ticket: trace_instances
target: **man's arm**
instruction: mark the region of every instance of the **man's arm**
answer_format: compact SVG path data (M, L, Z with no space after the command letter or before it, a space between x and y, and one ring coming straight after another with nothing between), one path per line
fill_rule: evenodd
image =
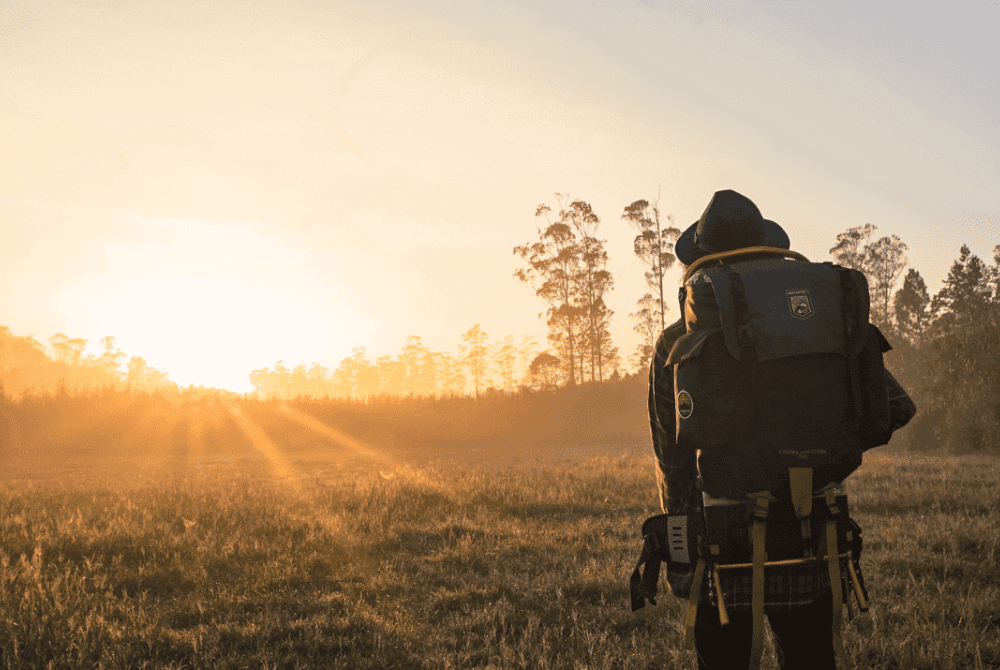
M686 331L683 322L679 320L663 331L658 339L650 365L648 407L652 441L658 467L657 471L661 506L664 512L680 512L688 501L695 486L697 472L694 452L679 452L676 443L676 421L672 366L667 366L666 362L673 344Z

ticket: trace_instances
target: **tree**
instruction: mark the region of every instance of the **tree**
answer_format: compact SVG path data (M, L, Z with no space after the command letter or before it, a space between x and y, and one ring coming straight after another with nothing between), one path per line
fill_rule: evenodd
M484 383L488 368L488 335L480 329L481 325L477 324L461 336L465 344L461 348L463 356L463 362L469 371L472 378L475 396L478 400L481 387Z
M907 259L904 254L908 247L895 234L890 237L883 237L870 247L868 262L868 274L872 304L872 321L889 329L892 325L892 314L891 310L894 288L907 264Z
M101 356L97 360L97 365L107 378L108 382L115 383L119 382L121 377L120 368L121 363L126 355L121 351L115 347L115 338L111 336L107 336L99 340L105 349Z
M446 353L435 354L438 362L438 369L440 370L441 390L442 394L447 394L453 396L464 394L467 382L462 363Z
M539 241L515 247L513 252L528 263L528 268L517 269L514 274L515 278L532 286L537 297L548 306L548 314L549 339L558 349L565 352L568 380L571 385L576 383L576 351L582 313L576 294L577 276L580 272L578 243L573 228L561 219L555 222L549 221L547 227L538 229ZM552 209L546 205L540 205L536 210L536 217L547 217Z
M391 356L386 355L376 359L376 365L378 380L378 393L386 395L405 395L404 391L406 383L406 368L404 363L398 360L394 360Z
M607 269L608 255L605 250L603 241L594 237L600 221L588 203L577 200L561 211L560 216L570 222L580 241L581 272L578 277L578 291L582 308L585 315L587 332L586 345L583 350L589 363L591 380L603 378L608 327L613 312L606 305L604 297L613 287L613 277Z
M85 339L77 338L71 339L67 336L61 333L57 333L50 338L49 341L53 348L55 356L55 360L70 365L78 365L87 343Z
M892 299L895 287L907 264L907 259L904 254L908 247L895 235L883 237L872 243L871 238L877 227L867 222L864 227L854 227L837 236L837 245L829 250L837 263L843 266L855 269L864 273L868 281L871 300L871 321L884 330L892 330Z
M501 387L508 391L514 391L516 386L517 350L514 344L514 340L512 335L508 335L500 342L494 355L495 366Z
M514 247L514 252L528 263L528 267L515 271L514 277L534 287L537 297L549 307L546 312L550 341L563 356L562 360L567 369L568 383L572 385L583 378L585 365L589 363L591 379L600 379L603 374L606 331L612 313L604 301L604 295L613 288L613 278L606 268L608 258L603 241L596 238L595 234L600 221L588 203L578 200L566 204L564 196L556 193L559 210L557 220L551 220L552 208L543 204L536 209L536 217L543 217L549 225L538 229L539 241Z
M991 275L987 267L979 257L973 254L967 245L962 245L959 257L952 265L941 289L933 298L932 309L938 320L938 333L958 327L973 326L990 311L987 308L993 298L993 288L991 284Z
M646 293L638 302L640 309L636 312L629 315L636 322L632 329L643 337L631 359L634 370L641 371L647 368L654 352L656 340L662 330L661 312L659 310L660 301L650 293Z
M1000 447L996 437L1000 428L1000 335L1000 320L997 313L991 269L964 244L958 258L952 265L940 291L933 297L931 310L936 317L930 330L928 341L922 351L932 390L926 401L929 410L925 413L933 426L938 442L951 451L983 451Z
M664 278L666 271L672 267L676 259L673 253L674 244L681 234L680 230L672 225L673 221L672 214L666 217L668 226L661 225L658 198L652 203L646 200L637 200L625 208L622 218L631 224L639 232L634 241L634 252L646 267L645 278L651 292L657 299L655 313L659 314L660 331L664 330L666 309L664 289Z
M836 263L842 266L858 270L867 274L868 249L872 235L876 229L874 225L867 223L862 227L851 228L837 236L837 244L828 251L833 255Z
M925 282L919 272L912 268L907 273L902 287L895 295L894 301L895 323L901 335L915 345L920 344L929 326L932 316L930 308L931 302Z
M533 382L532 386L548 389L559 385L560 379L559 379L562 366L558 358L549 352L542 352L533 359L529 367L529 373Z
M149 366L143 357L132 356L127 363L127 374L126 381L129 389L136 391L144 391L148 392L174 385L170 382L167 374Z

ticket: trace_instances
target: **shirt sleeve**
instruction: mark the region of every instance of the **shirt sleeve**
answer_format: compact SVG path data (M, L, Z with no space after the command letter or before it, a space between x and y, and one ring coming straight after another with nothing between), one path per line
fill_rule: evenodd
M673 367L667 364L667 359L674 343L685 331L683 322L678 321L663 331L658 340L650 365L648 407L653 448L658 466L657 471L661 507L664 512L681 512L694 491L697 475L694 451L678 449L676 442L676 421L673 379Z

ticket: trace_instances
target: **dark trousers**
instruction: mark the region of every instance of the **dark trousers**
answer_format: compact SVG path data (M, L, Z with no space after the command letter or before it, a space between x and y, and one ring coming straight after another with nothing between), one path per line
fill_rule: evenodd
M785 613L767 615L776 648L778 665L783 670L836 670L832 638L832 596L828 593L818 600ZM703 603L699 606L695 627L695 644L698 656L699 670L744 670L748 669L752 640L752 615L748 613L729 613L730 623L726 626L720 625L718 609L710 604Z

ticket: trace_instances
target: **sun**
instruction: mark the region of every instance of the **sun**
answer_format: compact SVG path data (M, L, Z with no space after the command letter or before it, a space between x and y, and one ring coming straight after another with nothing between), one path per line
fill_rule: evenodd
M193 384L223 388L237 393L253 390L247 377L256 360L268 365L279 359L289 359L297 353L325 353L333 326L330 317L312 312L305 308L300 297L245 284L228 277L200 277L162 276L132 282L121 292L92 301L90 308L105 329L113 334L122 350L143 356L153 367L167 371L171 380L182 386Z
M294 247L294 236L277 234L258 225L169 221L146 227L146 234L129 240L109 242L104 249L106 260L104 273L67 284L58 300L70 333L89 332L92 343L109 334L127 356L142 356L152 367L165 371L179 386L200 385L247 393L253 389L247 377L252 370L272 365L280 359L290 366L343 358L366 337L366 319L353 313L344 288L311 268L308 249Z

